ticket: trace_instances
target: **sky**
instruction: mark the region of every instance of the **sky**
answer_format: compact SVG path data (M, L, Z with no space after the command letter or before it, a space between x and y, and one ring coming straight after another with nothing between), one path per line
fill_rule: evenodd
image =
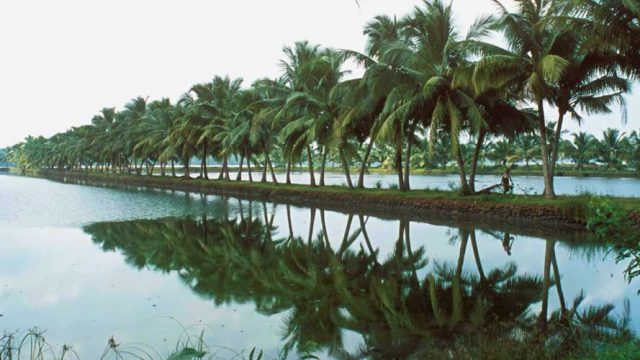
M365 41L362 30L366 22L377 14L404 15L422 1L418 0L359 0L359 7L354 0L237 0L230 1L202 0L114 0L106 1L84 0L23 0L0 2L0 147L11 145L30 135L50 136L74 126L86 124L103 107L120 107L136 96L176 99L194 84L210 81L216 74L244 78L247 85L257 78L278 76L279 72L278 62L282 57L282 46L305 39L323 46L363 51ZM611 115L588 117L580 130L598 133L608 127L616 127L628 132L640 128L640 96L632 95L627 98L629 119L626 125L622 125L619 111ZM453 0L456 20L464 30L478 16L495 10L490 0ZM570 122L567 129L575 131L581 128Z

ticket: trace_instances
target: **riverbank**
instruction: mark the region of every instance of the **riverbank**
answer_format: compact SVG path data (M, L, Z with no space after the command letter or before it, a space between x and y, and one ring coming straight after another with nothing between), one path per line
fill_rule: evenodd
M314 207L337 211L361 213L379 217L400 216L415 220L426 220L431 222L472 221L489 226L494 225L527 228L533 235L538 231L586 231L591 197L587 196L563 196L549 201L540 196L506 195L493 194L462 197L453 192L416 190L404 193L397 190L383 189L365 189L351 190L340 186L312 187L304 185L290 185L266 183L225 181L137 175L44 171L36 176L62 181L78 182L90 185L109 185L130 186L203 193L266 201L308 207ZM633 224L640 226L640 199L620 198L610 198L628 213Z

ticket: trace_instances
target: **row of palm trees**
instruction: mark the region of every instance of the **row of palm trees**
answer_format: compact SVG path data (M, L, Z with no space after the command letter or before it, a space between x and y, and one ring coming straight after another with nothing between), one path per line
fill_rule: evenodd
M630 135L613 128L609 128L603 131L600 140L591 134L581 131L570 134L569 138L560 138L558 161L565 163L570 163L574 165L576 170L583 170L587 166L596 167L600 165L607 169L630 169L640 172L640 131L632 131ZM518 135L514 138L503 138L489 144L485 149L482 155L492 162L506 166L515 162L522 162L529 170L531 164L538 164L541 160L537 136L525 133ZM468 158L472 152L468 143L463 151Z
M127 103L121 111L105 107L90 123L47 138L32 138L13 148L13 159L41 167L66 167L142 173L145 168L149 174L158 166L163 175L169 166L175 174L175 163L183 164L189 177L189 163L193 157L201 159L201 176L207 178L206 163L210 155L222 164L219 178L230 180L229 160L239 158L240 179L243 167L259 161L264 182L269 171L275 183L274 158L280 158L288 176L293 165L304 162L308 168L311 186L323 185L328 158L336 159L344 170L349 187L364 187L363 177L375 149L387 149L397 176L400 190L410 190L409 173L416 146L428 138L427 156L433 155L437 142L446 137L459 173L461 192L473 193L478 161L488 137L514 138L521 133L535 134L536 151L542 164L547 198L555 196L553 179L560 152L565 117L581 121L584 115L611 112L614 105L624 106L624 94L630 90L631 82L640 72L640 6L636 0L517 0L513 11L496 0L497 14L480 17L464 35L454 25L452 7L441 0L426 0L402 19L383 15L375 17L363 30L368 42L364 53L326 48L303 41L285 47L278 79L261 79L244 88L241 80L216 76L211 82L195 85L174 104L167 99L152 101L139 97ZM365 69L360 78L348 78L347 64L353 60ZM462 154L461 138L473 138L473 150L469 159ZM503 47L485 40L493 33L503 36L508 46ZM349 168L356 162L360 167L356 185L352 183ZM314 169L316 162L320 168L317 182ZM548 113L550 104L555 114Z

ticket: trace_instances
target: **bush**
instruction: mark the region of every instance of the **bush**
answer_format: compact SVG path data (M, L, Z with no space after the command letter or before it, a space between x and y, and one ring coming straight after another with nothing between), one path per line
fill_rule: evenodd
M589 202L587 216L587 228L595 233L598 237L602 238L608 236L620 234L623 229L627 228L631 225L627 212L618 204L612 201L611 199L602 197L592 197Z

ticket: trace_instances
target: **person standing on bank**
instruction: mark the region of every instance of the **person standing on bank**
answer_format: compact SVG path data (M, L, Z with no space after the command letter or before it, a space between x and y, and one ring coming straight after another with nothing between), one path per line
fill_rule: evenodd
M513 165L509 165L504 172L502 176L501 182L502 184L504 194L512 193L513 189L513 181L511 177L510 173L512 166Z

